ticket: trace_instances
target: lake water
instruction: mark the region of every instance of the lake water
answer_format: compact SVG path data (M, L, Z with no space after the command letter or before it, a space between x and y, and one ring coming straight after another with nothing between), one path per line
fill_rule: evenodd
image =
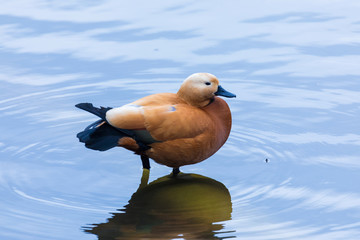
M0 10L0 197L0 240L33 240L148 239L279 239L354 240L360 237L360 16L360 3L356 1L232 1L100 1L93 3L78 0L64 3L60 1L3 1ZM204 162L180 168L185 174L176 180L166 177L172 169L151 162L150 185L146 185L146 171L141 184L142 171L139 157L121 148L103 152L90 151L77 141L76 134L97 118L73 106L80 102L91 102L98 106L120 106L152 93L175 92L186 77L195 72L210 72L219 78L223 87L237 95L237 99L226 99L233 113L233 129L227 142L221 150Z

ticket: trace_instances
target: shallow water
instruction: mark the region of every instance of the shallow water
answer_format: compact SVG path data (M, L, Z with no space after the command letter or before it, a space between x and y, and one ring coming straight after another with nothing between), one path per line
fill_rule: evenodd
M358 2L289 1L265 2L214 1L210 3L186 1L159 2L132 1L128 3L105 1L89 5L84 1L65 3L32 0L3 3L0 12L0 122L0 191L1 197L0 238L5 240L26 239L139 239L143 238L166 239L357 239L360 234L360 158L360 117L360 19ZM180 169L185 173L178 181L167 177L171 169L152 163L148 186L142 180L141 162L138 157L122 149L99 152L91 151L78 142L75 135L97 118L74 107L77 102L88 102L105 106L119 106L149 94L160 92L176 92L183 79L195 72L211 72L219 78L223 87L237 95L237 99L226 99L233 113L233 128L228 141L220 151L204 162Z

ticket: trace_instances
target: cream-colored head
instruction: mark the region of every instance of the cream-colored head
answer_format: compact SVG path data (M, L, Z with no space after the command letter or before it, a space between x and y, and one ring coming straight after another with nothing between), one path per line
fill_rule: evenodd
M209 73L196 73L191 75L187 78L185 80L181 86L177 94L181 98L190 104L194 106L201 107L208 105L212 98L216 95L223 95L218 93L220 89L226 91L219 86L219 80L213 75ZM232 93L232 97L236 97ZM225 96L228 97L230 96Z
M196 73L191 75L187 78L185 80L181 86L177 94L184 100L190 104L198 107L202 107L207 105L211 99L215 96L215 92L217 91L219 83L218 79L214 75L207 73Z

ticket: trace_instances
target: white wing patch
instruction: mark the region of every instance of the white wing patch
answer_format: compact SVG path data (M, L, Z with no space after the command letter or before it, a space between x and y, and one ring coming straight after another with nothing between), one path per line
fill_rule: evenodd
M121 119L122 117L134 115L143 114L143 110L142 106L138 105L130 104L129 104L116 108L114 108L108 111L107 110L106 117L107 121L111 123L112 122L116 119Z

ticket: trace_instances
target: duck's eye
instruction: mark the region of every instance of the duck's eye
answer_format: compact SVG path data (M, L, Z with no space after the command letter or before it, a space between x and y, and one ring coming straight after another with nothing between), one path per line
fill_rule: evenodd
M204 83L207 85L211 85L211 83L209 82Z

